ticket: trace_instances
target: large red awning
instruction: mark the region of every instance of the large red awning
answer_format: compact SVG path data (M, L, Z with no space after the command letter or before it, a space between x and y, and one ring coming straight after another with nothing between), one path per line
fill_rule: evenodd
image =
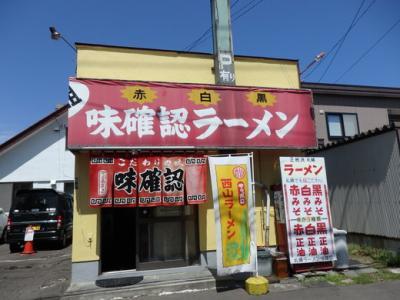
M308 90L293 90L244 87L225 87L210 85L98 80L85 80L71 79L69 94L70 102L68 128L68 148L73 149L105 149L136 148L140 149L153 148L208 148L310 148L316 146L316 136L314 120L312 114L312 93Z

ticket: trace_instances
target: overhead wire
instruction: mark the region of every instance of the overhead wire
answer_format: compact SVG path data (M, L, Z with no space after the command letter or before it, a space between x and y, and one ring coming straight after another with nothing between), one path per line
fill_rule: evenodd
M373 0L357 19L353 25L351 27L351 31L358 23L365 15L376 2L376 0ZM343 36L326 52L325 57L325 58L329 56L332 52L339 44L342 40L343 38ZM310 69L310 70L307 75L306 73L303 78L304 79L305 79L313 74L318 68L322 64L316 64L314 68Z
M384 34L372 45L350 66L346 71L342 73L334 83L338 82L341 78L354 68L363 58L367 55L393 30L400 22L400 18L387 30L386 30Z
M338 46L333 56L328 65L323 73L320 77L318 82L320 82L325 76L329 70L335 60L343 45L355 22L366 0L362 0L358 9L345 33Z

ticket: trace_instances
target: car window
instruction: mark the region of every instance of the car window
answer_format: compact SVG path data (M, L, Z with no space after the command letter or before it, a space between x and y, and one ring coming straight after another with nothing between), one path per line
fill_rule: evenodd
M17 211L21 212L25 212L30 211L28 212L45 211L55 211L57 206L57 202L58 194L53 191L37 191L31 190L33 191L27 191L19 192L13 202L12 207L12 211L17 212Z

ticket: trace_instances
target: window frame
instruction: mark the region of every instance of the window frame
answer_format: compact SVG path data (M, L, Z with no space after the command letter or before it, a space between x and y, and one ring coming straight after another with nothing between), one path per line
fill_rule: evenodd
M338 140L343 139L347 137L352 137L345 134L345 130L343 118L344 115L351 115L355 116L356 123L357 127L357 131L356 135L360 133L358 117L357 113L353 113L335 112L327 112L325 115L326 124L328 139L331 140ZM328 121L329 116L339 116L341 133L341 136L332 136L330 131L329 124L329 119Z

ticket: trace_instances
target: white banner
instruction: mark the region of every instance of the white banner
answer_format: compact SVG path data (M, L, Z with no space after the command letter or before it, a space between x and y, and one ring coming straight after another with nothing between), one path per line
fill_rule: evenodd
M282 186L285 203L286 226L288 237L288 245L291 264L322 262L332 261L336 259L334 244L333 229L331 218L324 158L320 157L280 157L280 164L282 180Z
M254 201L253 196L251 155L245 155L247 156L209 157L209 163L211 178L213 199L215 216L217 253L217 273L219 276L242 272L256 272L256 258L257 254L255 234Z

